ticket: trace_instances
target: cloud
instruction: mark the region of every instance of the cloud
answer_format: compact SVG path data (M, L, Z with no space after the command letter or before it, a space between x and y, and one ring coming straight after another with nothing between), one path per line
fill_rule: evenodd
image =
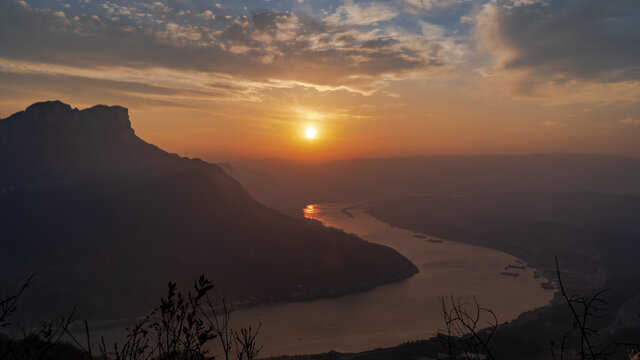
M436 9L445 9L464 2L470 0L400 0L397 5L405 11L416 14L417 13L424 13L424 12Z
M139 104L150 105L154 104L175 107L185 107L184 100L189 100L192 107L198 107L197 102L218 101L259 101L256 91L260 88L259 84L248 82L239 82L206 74L189 74L173 73L159 69L149 72L142 72L124 68L84 69L53 65L55 66L0 60L0 89L7 97L29 93L31 97L36 99L79 96L83 98L91 98L93 102L102 102L107 100L126 105Z
M378 23L378 22L390 20L400 14L391 7L385 5L377 2L369 2L362 5L359 3L355 3L351 0L347 0L343 5L337 8L335 12L324 19L327 23L334 25L368 25Z
M622 124L629 125L640 125L640 118L629 117L618 121Z
M206 10L196 16L198 17L207 20L215 20L215 15L211 10Z
M545 126L557 128L560 127L566 127L567 125L567 124L554 121L544 121L540 122L540 124Z
M488 73L505 72L525 74L520 84L520 93L534 92L536 86L546 83L558 84L592 82L602 83L640 81L640 6L640 2L635 0L490 0L475 17L477 34L482 48L493 55L494 62Z
M398 13L392 8L376 2L364 5L347 0L335 13L324 18L300 17L291 11L273 10L261 11L248 15L226 15L218 13L228 6L216 6L214 11L187 1L143 3L125 2L72 10L67 14L58 10L36 8L23 1L7 0L0 3L0 59L86 68L126 67L144 70L156 68L227 75L240 79L268 83L272 80L295 82L366 93L379 86L381 79L398 78L413 72L437 69L448 62L447 50L451 46L440 43L444 40L436 25L430 28L432 32L427 38L421 33L411 33L391 27L361 28L374 23L394 18Z

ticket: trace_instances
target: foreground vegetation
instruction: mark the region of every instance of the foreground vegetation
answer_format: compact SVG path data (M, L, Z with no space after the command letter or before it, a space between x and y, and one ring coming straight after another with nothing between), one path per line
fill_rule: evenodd
M127 329L125 341L121 344L107 345L103 339L92 339L88 324L84 322L84 335L80 337L70 330L72 323L79 323L72 313L56 322L45 323L35 330L24 329L10 322L11 316L17 309L19 299L33 281L29 279L15 295L0 299L0 328L20 329L21 336L11 338L0 334L0 360L58 359L63 360L77 359L130 360L202 360L215 358L211 349L216 348L219 356L226 360L255 360L262 347L256 342L261 326L232 329L230 322L230 313L224 300L216 304L211 298L212 282L203 275L194 284L191 291L181 292L173 282L168 283L167 292L158 305L142 320ZM640 360L640 345L611 340L598 321L606 310L605 289L586 296L570 295L563 282L559 266L555 263L560 289L558 296L564 308L562 317L555 318L559 322L570 320L568 329L558 338L547 342L530 325L528 333L509 324L503 324L491 309L483 308L474 297L471 303L455 297L441 298L441 308L444 326L438 336L429 340L410 342L388 349L381 349L355 354L331 353L307 356L282 357L278 359L312 359L317 360L340 359L378 360L427 359L431 356L447 359L537 359L596 360L623 359ZM523 356L523 349L512 349L520 344L508 335L534 338L529 340L546 349L543 356L538 351Z
M214 346L213 341L217 340L221 354L225 360L254 360L261 348L256 341L260 328L244 327L234 330L230 324L230 313L225 302L215 305L210 296L213 286L212 282L202 275L195 283L192 290L185 293L179 291L175 283L169 282L166 296L160 298L160 304L141 321L127 329L126 339L123 344L107 345L102 338L96 343L92 342L90 331L86 320L84 324L84 339L80 338L70 330L72 322L76 320L73 314L64 318L60 321L43 324L40 329L29 331L9 322L11 316L17 309L18 302L22 294L32 282L32 278L27 281L17 294L0 300L0 327L5 328L12 326L21 330L22 334L21 339L13 339L6 336L0 337L0 360L61 359L146 360L154 359L171 360L202 360L215 358L210 349Z

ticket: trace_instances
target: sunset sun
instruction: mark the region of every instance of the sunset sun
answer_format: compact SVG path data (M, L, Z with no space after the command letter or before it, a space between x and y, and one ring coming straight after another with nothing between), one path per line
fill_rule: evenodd
M314 139L316 137L316 133L317 133L315 128L311 126L308 126L305 132L305 134L306 138L310 139Z

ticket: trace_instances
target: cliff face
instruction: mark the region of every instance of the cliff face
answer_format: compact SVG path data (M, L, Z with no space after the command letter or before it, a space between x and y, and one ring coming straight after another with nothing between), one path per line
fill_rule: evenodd
M0 175L0 187L21 188L66 183L119 176L136 171L141 172L159 168L160 162L169 160L172 156L138 138L131 127L127 109L119 106L110 106L98 105L81 111L58 101L48 101L31 105L25 110L0 121L0 165L5 168L14 170Z
M414 265L392 249L365 242L355 236L283 215L258 203L232 178L217 165L168 153L138 138L133 131L125 108L100 106L79 110L58 102L37 103L0 122L0 240L4 249L0 254L0 288L16 286L30 274L37 273L36 282L22 308L36 309L27 316L34 320L63 313L77 303L82 316L92 319L112 319L142 314L161 292L169 279L187 285L203 272L214 281L221 295L232 303L259 302L312 298L349 293L410 276L417 271Z
M0 146L6 148L16 148L28 152L41 152L48 150L58 153L64 150L74 150L80 152L93 144L111 144L115 146L132 145L140 141L135 135L130 123L127 109L119 106L108 106L100 105L82 110L74 109L70 106L57 101L50 101L33 104L24 111L15 114L6 119L0 121Z

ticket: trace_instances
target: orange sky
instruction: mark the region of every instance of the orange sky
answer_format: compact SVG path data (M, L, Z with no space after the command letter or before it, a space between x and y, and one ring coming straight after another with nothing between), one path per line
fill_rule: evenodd
M57 99L80 108L101 104L128 106L137 135L171 152L218 161L270 157L321 160L426 154L470 154L555 152L613 153L640 156L640 46L639 9L622 0L608 3L534 0L474 1L435 0L359 1L282 1L266 6L258 1L216 3L195 0L163 1L145 5L131 0L114 1L109 7L74 1L25 1L7 0L0 7L0 117L5 117L37 101ZM308 125L317 129L317 137L311 141L303 136Z

